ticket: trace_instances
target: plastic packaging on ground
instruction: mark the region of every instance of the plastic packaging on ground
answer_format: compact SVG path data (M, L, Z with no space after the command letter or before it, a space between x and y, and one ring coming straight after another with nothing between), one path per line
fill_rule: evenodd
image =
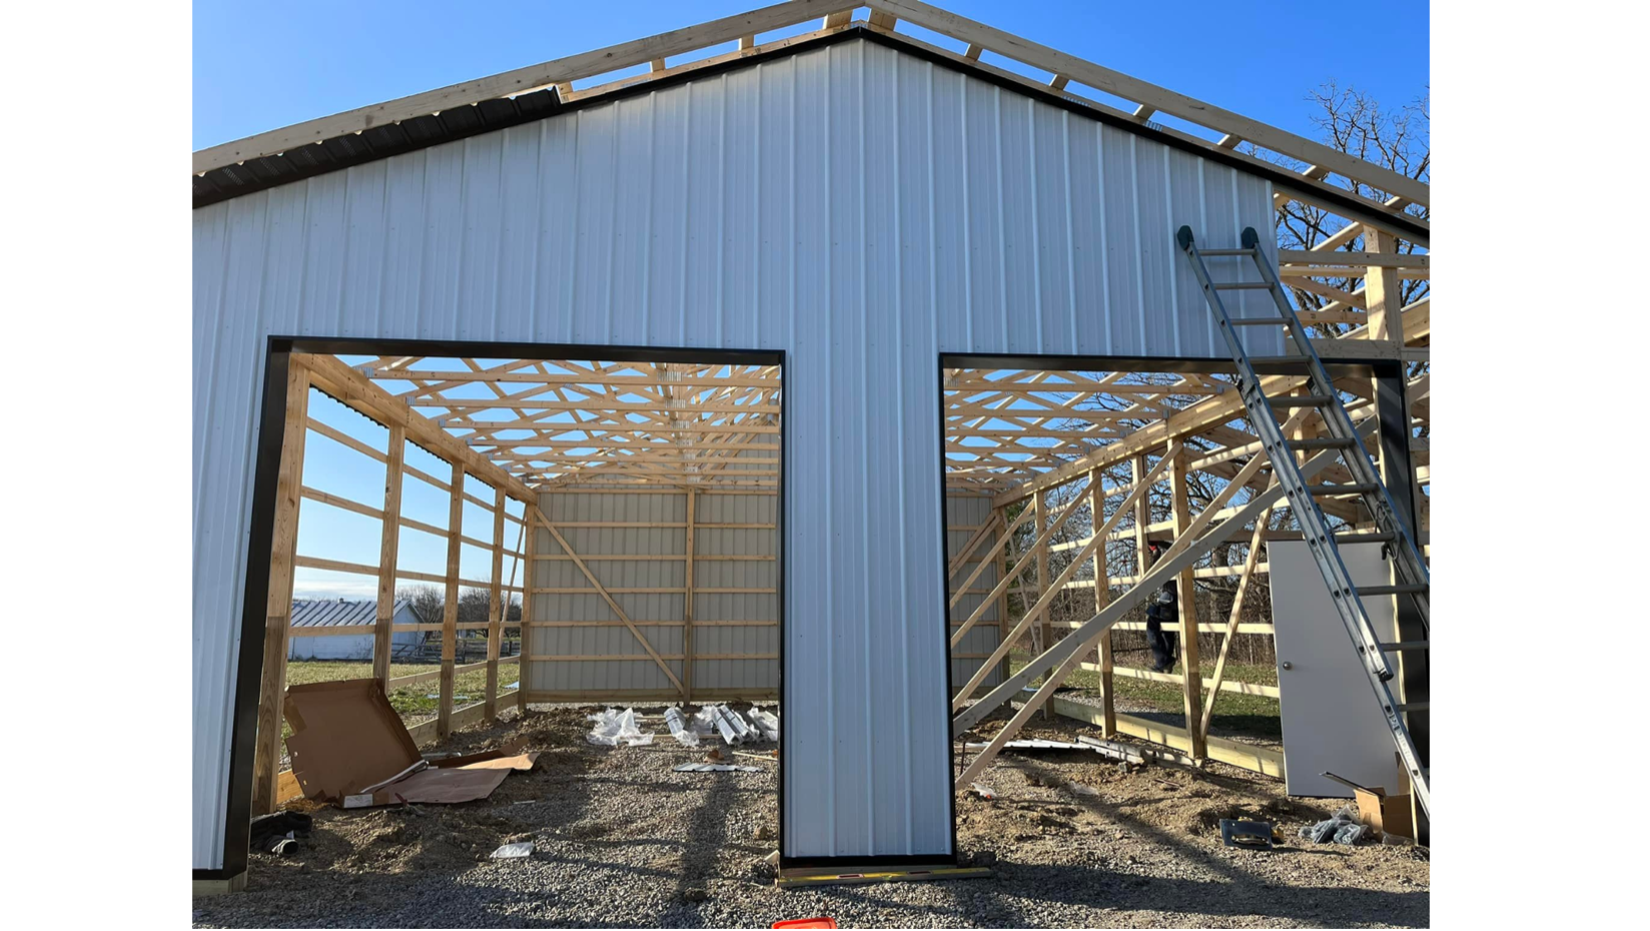
M779 741L779 722L775 715L754 707L748 710L747 715L764 740L774 742Z
M695 733L686 726L680 709L676 707L666 708L665 715L666 723L672 735L681 745L689 747L699 747L699 735Z
M630 707L621 712L609 707L603 713L586 716L595 725L587 735L587 741L593 745L616 747L621 742L628 746L636 746L652 744L654 732L642 732L640 728L640 717Z
M1299 829L1299 836L1311 840L1316 843L1336 843L1351 846L1371 831L1367 827L1359 822L1356 807L1346 806L1335 812L1331 818Z

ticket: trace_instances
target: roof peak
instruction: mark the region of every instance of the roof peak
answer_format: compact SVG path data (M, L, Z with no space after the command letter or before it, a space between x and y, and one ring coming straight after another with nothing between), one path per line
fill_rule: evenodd
M1288 195L1422 243L1428 234L1424 223L1403 215L1404 206L1429 203L1429 185L1298 135L1132 77L917 0L882 0L844 7L840 0L790 0L744 13L308 121L194 152L193 167L196 206L430 145L540 119L578 105L627 95L800 51L829 40L874 39L1029 94L1051 99L1100 119L1268 177ZM985 50L1051 75L1045 83L979 60ZM897 30L904 21L964 47L961 52ZM819 19L819 27L757 45L756 36L789 29ZM1328 182L1332 176L1358 181L1380 193L1373 199ZM650 71L575 90L573 82L602 79L644 64ZM1268 151L1307 164L1302 172L1288 171L1260 156ZM1083 95L1086 89L1133 103L1131 111ZM1169 128L1151 121L1160 112L1189 125L1193 131ZM665 60L697 54L703 57L670 66ZM1257 153L1236 151L1246 141ZM716 50L736 42L734 52Z

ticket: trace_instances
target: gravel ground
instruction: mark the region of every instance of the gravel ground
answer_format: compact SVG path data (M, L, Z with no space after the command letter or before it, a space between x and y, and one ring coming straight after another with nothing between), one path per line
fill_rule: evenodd
M763 769L756 773L675 773L671 766L704 757L663 735L653 747L605 749L584 742L586 709L555 707L454 736L453 750L483 749L520 735L543 754L531 773L514 773L484 802L458 806L418 806L416 811L314 809L317 829L293 858L253 854L246 893L194 900L196 927L765 927L784 919L830 914L844 927L885 927L1426 926L1429 922L1427 850L1401 847L1286 845L1270 853L1227 849L1219 843L1218 818L1250 816L1276 821L1287 834L1327 812L1283 798L1281 784L1215 763L1204 773L1160 765L1125 773L1087 753L1003 754L982 780L998 793L996 802L963 795L958 802L958 841L965 861L993 867L992 879L779 890L764 859L777 846L777 773L774 765L736 757ZM1096 730L1075 722L1035 718L1023 736L1063 738ZM487 855L503 842L533 839L535 852L526 860L490 861ZM1001 726L1000 715L979 725L982 736Z

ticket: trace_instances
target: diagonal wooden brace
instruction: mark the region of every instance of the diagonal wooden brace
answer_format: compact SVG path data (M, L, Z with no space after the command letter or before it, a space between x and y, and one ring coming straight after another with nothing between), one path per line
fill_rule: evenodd
M649 657L655 662L685 699L687 695L687 689L634 623L626 614L588 567L537 505L532 505L532 511L540 525L546 528L557 543L586 578L594 589L641 644Z
M1158 588L1164 580L1191 566L1214 547L1236 533L1285 496L1281 486L1274 485L1258 495L1228 518L1193 542L1192 536L1202 528L1195 523L1191 534L1184 536L1132 587L1117 598L1105 609L1028 663L977 702L957 715L953 721L953 736L960 735L1022 691L1031 680L1064 664ZM1303 477L1311 477L1337 461L1339 452L1331 450L1316 455L1300 468ZM1051 676L1029 704L1040 706L1063 680L1064 676ZM1006 727L981 755L994 755L1001 744L1012 738L1012 730ZM1206 525L1213 516L1213 509L1206 509L1197 519Z

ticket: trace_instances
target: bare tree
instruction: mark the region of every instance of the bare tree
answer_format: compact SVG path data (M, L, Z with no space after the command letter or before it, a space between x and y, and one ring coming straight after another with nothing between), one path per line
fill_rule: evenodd
M443 619L445 600L442 590L429 584L402 588L397 591L397 598L409 601L411 609L421 623L441 623Z
M1307 94L1306 99L1316 104L1317 112L1312 118L1324 144L1412 179L1430 183L1430 128L1429 95L1426 89L1415 99L1392 111L1361 90L1328 81ZM1279 248L1309 250L1342 230L1348 222L1319 207L1292 200L1283 204L1276 219ZM1359 196L1382 202L1391 201L1391 195L1369 184L1331 174L1324 181L1343 187ZM1290 289L1300 310L1320 310L1330 303L1330 298L1297 287ZM1429 294L1429 282L1423 278L1401 282L1402 304L1407 305ZM1307 166L1292 159L1256 152L1251 145L1249 151L1299 172ZM1362 286L1362 277L1328 281L1333 287L1350 292ZM1402 212L1424 221L1431 217L1426 205L1406 204ZM1366 249L1361 234L1341 246L1349 252ZM1319 324L1323 333L1334 334L1349 328L1347 324ZM1401 243L1401 252L1414 252L1414 243Z

